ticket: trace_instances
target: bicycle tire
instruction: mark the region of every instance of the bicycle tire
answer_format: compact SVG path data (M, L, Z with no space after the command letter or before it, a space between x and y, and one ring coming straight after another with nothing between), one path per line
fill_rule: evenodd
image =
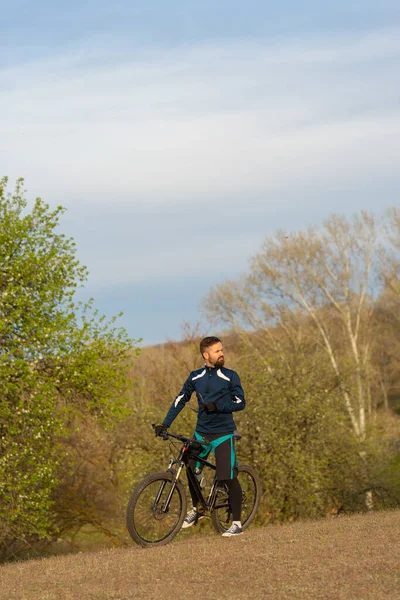
M242 509L242 529L246 529L253 521L255 517L261 500L262 490L262 486L261 481L255 469L248 465L239 465L238 470L238 477L240 481L240 473L249 475L253 482L254 490L254 498L248 514L243 517L243 506ZM230 510L217 508L212 510L211 521L214 528L218 533L223 533L230 527L231 521ZM245 497L246 492L242 487L242 493ZM222 514L224 517L224 523L222 520Z
M135 510L141 497L150 485L157 482L163 482L172 483L173 477L172 473L164 472L157 472L149 475L137 484L133 491L129 499L126 512L126 523L128 531L132 539L138 544L145 547L148 546L163 545L169 543L177 534L181 529L187 510L187 498L185 489L183 485L180 481L177 482L172 499L178 498L179 504L179 512L170 530L159 539L148 540L140 531L141 524L136 522L135 517ZM153 508L149 506L149 511ZM161 518L157 520L162 520L162 516Z

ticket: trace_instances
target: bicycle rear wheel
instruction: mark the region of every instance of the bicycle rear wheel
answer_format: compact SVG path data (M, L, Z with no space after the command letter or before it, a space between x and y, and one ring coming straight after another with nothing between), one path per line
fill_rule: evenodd
M168 510L164 512L165 504L171 490L173 482L173 474L166 472L150 474L136 486L131 495L127 506L126 519L127 528L133 540L141 546L163 545L171 541L180 530L186 514L187 500L185 490L181 482L177 483L168 506Z
M242 490L242 507L241 516L242 528L246 529L255 518L261 498L262 490L261 482L257 473L253 468L247 465L239 465L238 470L238 477ZM218 489L216 502L211 515L212 524L215 530L219 533L223 533L232 525L232 515L228 497L228 491L225 486Z

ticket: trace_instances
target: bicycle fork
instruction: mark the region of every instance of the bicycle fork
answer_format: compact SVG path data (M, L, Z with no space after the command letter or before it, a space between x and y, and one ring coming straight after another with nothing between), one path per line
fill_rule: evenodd
M167 472L171 472L174 476L172 482L171 488L163 505L161 508L162 513L168 513L170 503L182 470L185 463L171 459L168 467ZM161 498L163 492L167 483L166 481L163 481L160 486L151 509L155 511ZM177 470L172 469L173 464L180 464Z

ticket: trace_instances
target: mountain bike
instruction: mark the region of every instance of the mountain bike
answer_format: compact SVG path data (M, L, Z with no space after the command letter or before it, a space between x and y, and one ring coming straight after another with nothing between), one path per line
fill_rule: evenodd
M150 474L137 484L131 495L127 506L126 521L128 531L133 540L141 546L151 546L167 544L177 535L181 528L187 512L187 497L185 488L180 479L184 469L197 495L199 515L209 517L215 530L219 533L226 531L232 523L232 516L228 496L228 491L225 485L219 485L215 474L216 468L214 464L207 460L208 456L201 456L208 444L195 439L166 432L160 437L169 441L178 452L177 458L171 458L167 471ZM238 477L242 490L242 528L246 529L255 518L261 497L262 489L260 480L255 470L249 465L238 465ZM204 484L209 471L213 475L210 489L203 496ZM179 440L183 444L179 449L172 440ZM241 438L239 434L234 434L235 442Z

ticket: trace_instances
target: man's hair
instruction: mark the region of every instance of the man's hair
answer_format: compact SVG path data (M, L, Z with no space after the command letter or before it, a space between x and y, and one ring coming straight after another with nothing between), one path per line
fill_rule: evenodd
M222 341L217 337L213 336L210 336L203 338L200 343L200 352L203 357L203 354L207 349L215 344L219 343Z

